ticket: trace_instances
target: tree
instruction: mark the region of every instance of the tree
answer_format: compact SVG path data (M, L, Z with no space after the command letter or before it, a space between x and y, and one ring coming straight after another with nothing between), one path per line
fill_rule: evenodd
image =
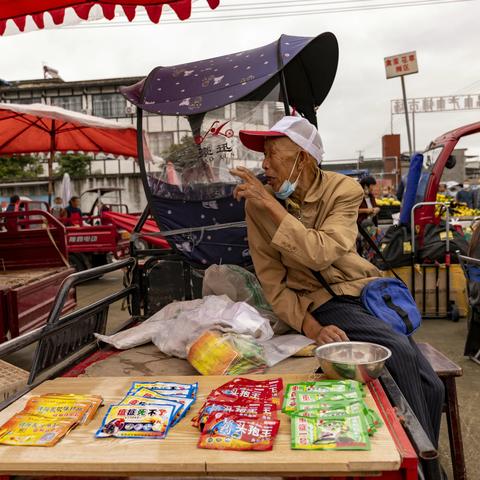
M199 146L195 144L193 137L185 135L179 144L173 144L166 150L161 153L162 157L166 161L172 162L174 166L179 168L180 170L191 167L197 164L200 150Z
M43 174L43 167L39 158L31 155L15 155L10 157L0 157L0 179L25 179L36 178Z
M64 173L68 173L72 177L78 177L87 176L89 169L89 165L91 161L91 157L83 154L62 154L58 159L59 167L56 173L59 175L63 175Z

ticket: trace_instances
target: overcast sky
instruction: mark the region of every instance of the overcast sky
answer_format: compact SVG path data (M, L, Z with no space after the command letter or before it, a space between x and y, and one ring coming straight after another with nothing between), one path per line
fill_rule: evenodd
M319 111L319 127L326 150L326 159L354 158L362 149L364 156L379 156L381 152L381 135L390 132L390 100L401 96L400 79L385 80L383 57L412 50L417 50L420 73L406 77L407 95L413 97L475 93L480 94L480 1L475 1L395 9L293 16L270 19L262 18L222 22L167 24L98 28L62 28L0 37L0 77L9 80L42 78L42 61L57 69L66 81L142 75L159 65L177 64L246 49L269 43L283 33L294 35L313 36L329 30L337 36L340 48L340 61L336 79L329 95ZM466 112L421 114L416 117L417 150L423 148L430 140L452 128L480 120L480 110ZM197 0L192 18L210 16L212 20L224 14L221 6L238 5L240 0L222 0L217 11L196 11L207 3L203 0ZM408 148L403 116L396 116L393 123L394 133L402 133L402 149ZM480 154L480 133L461 144L472 154ZM310 0L298 0L289 4L311 4L310 9L323 9L332 5L332 0L322 2ZM275 12L275 6L270 6L269 11Z

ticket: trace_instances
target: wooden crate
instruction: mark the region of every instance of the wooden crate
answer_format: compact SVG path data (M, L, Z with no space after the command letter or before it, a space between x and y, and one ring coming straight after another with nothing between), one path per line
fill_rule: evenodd
M29 372L1 360L0 361L0 403L12 395L25 387L29 376Z

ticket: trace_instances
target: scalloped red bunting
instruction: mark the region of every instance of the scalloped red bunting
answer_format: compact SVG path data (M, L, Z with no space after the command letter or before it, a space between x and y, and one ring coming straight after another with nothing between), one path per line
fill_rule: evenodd
M124 0L124 4L121 0L85 1L80 3L76 0L42 0L42 6L39 8L39 0L24 0L20 6L11 0L0 0L0 36L4 34L6 29L8 20L13 20L20 32L25 31L27 16L31 16L38 29L43 29L45 25L44 16L46 12L50 14L55 25L60 25L64 22L65 14L65 8L72 7L79 18L87 21L92 7L97 4L101 6L104 18L111 21L115 16L115 7L120 6L130 22L134 20L137 6L144 6L150 20L155 24L159 23L163 7L166 3L173 9L180 20L186 20L190 17L192 10L192 0ZM212 10L219 6L221 0L206 0Z

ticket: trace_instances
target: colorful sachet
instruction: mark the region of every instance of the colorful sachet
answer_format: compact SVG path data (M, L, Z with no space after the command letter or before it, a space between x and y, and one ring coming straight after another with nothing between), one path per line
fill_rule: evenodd
M0 427L0 444L31 446L53 446L66 434L77 425L88 423L94 416L97 410L102 403L102 398L94 395L62 394L48 394L40 396L33 396L28 399L23 411L17 414Z
M283 381L279 378L271 380L257 381L238 377L217 388L209 394L209 400L222 395L233 399L231 400L242 399L252 401L270 402L280 406L280 395L283 388Z
M292 416L291 421L292 434L291 443L292 449L320 450L370 450L370 442L364 415L361 414L339 417L314 417Z
M279 424L277 417L277 410L280 405L280 395L284 386L281 379L258 381L242 378L236 378L212 391L196 416L192 419L192 425L200 429L201 434L198 446L201 448L231 450L268 450L272 449L274 439L278 432Z
M165 438L172 423L174 417L175 407L172 405L147 405L143 406L121 405L112 405L109 409L103 420L102 424L96 435L97 438L113 437L120 438Z
M20 413L15 415L0 427L0 444L15 446L44 446L46 447L53 446L71 430L76 424L76 419L47 417L25 413Z
M198 389L198 383L190 384L171 382L133 382L125 397L117 404L110 407L104 419L100 428L96 433L97 438L115 437L122 438L155 438L160 439L165 438L170 428L176 425L186 414L195 400Z
M309 394L318 394L317 399L330 399L334 401L353 400L360 399L364 397L363 385L358 382L350 380L325 380L314 382L303 382L296 384L291 384L287 385L284 398L282 410L286 413L292 412L298 409L297 403L299 398L298 393Z
M133 382L131 387L127 394L133 394L137 392L142 387L155 392L165 394L178 396L182 396L195 399L198 391L198 383L190 384L179 383L173 382Z
M272 450L274 439L278 432L280 422L277 420L272 420L266 419L262 416L249 418L223 412L214 414L209 417L201 434L198 444L199 448L225 450L234 450L247 451L249 450L262 451Z
M382 424L381 420L375 411L368 408L364 401L365 394L363 384L350 380L327 380L315 382L305 382L287 385L283 405L283 411L291 417L292 439L292 449L303 449L366 450L370 449L369 436L373 435Z
M216 413L224 413L248 417L254 417L261 416L266 419L276 419L276 413L277 409L276 405L270 402L263 402L253 403L248 401L240 400L233 402L223 402L219 399L211 401L207 401L203 406L199 414L192 419L192 425L199 428L202 431L210 416Z

